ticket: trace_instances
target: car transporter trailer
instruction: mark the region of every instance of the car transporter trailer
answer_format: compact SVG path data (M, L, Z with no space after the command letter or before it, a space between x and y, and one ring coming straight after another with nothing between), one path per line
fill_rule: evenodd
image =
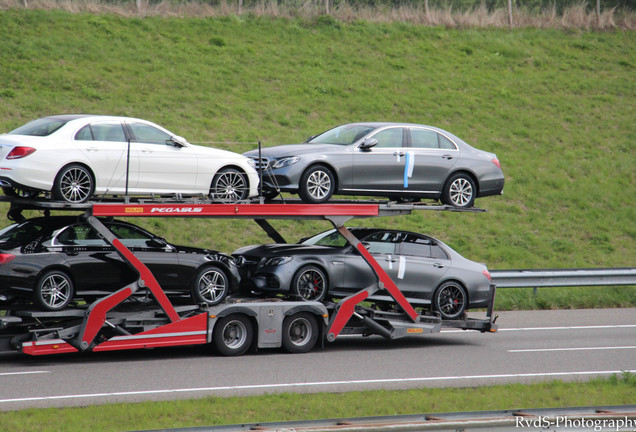
M351 219L410 214L415 210L484 211L479 209L460 210L450 206L349 201L323 204L279 203L253 203L219 204L199 200L185 201L148 200L78 204L10 197L0 199L11 202L9 217L14 220L23 220L22 211L28 209L44 210L47 215L52 210L85 211L79 216L102 238L139 274L138 280L87 305L71 306L59 311L38 311L30 305L0 306L0 352L15 351L30 355L40 355L92 351L105 351L204 344L213 344L222 355L241 355L250 349L283 347L290 352L308 352L319 342L333 342L339 335L380 335L388 339L439 332L443 326L490 333L497 331L496 318L493 314L495 286L491 284L489 305L484 319L463 318L456 320L442 320L439 314L428 309L417 312L391 279L362 244L343 224ZM267 220L272 219L301 219L328 220L365 259L377 277L377 283L337 302L295 301L267 298L230 298L216 306L188 304L175 306L166 295L149 269L102 224L98 217L182 217L254 219L276 243L285 241ZM394 300L397 308L390 311L382 310L367 298L384 289ZM146 296L139 299L138 294L145 292Z

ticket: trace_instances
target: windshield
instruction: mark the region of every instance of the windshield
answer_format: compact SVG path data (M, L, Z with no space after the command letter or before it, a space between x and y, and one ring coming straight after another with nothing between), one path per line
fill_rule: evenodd
M41 137L50 135L67 123L67 120L48 118L44 118L32 121L8 133L10 134L34 136L39 136Z
M342 125L321 134L309 140L308 143L315 144L326 144L349 145L358 141L375 129L375 127L364 125L354 125Z

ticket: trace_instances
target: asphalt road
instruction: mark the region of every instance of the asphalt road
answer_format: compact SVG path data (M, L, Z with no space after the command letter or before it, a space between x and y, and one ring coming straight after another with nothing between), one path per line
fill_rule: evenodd
M400 389L426 387L461 386L554 380L585 381L592 377L625 371L636 372L636 309L600 309L586 310L502 312L499 318L500 332L492 334L445 329L442 333L391 341L380 338L342 337L325 347L306 354L286 354L279 350L267 350L237 358L218 357L203 346L103 353L89 353L42 357L9 354L0 356L0 410L12 410L30 407L54 407L151 400L169 400L179 398L198 398L206 396L250 395L279 392L335 392L372 389Z

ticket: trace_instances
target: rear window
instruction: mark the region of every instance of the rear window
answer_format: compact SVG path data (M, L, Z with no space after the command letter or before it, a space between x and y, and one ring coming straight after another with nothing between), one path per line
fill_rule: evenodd
M67 123L67 120L48 118L44 118L32 121L10 132L8 134L34 136L39 136L41 137L50 135L61 128L65 124Z
M15 224L7 227L0 232L0 247L8 249L26 245L39 238L45 230L45 227L39 224L28 222L23 222L25 223Z

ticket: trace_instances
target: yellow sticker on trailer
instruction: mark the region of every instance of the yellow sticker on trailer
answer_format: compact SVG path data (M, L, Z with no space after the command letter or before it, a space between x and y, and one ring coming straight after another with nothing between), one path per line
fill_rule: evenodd
M408 330L407 328L407 333L412 334L419 333L423 333L423 329L421 328L409 328Z

